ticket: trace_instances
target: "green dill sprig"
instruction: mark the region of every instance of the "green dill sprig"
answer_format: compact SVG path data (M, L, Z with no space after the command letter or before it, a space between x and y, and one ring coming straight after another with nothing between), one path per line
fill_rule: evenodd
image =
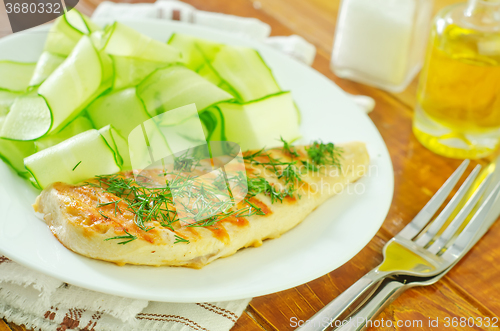
M200 163L200 159L192 155L192 151L190 150L186 150L182 155L175 157L174 162L174 169L175 171L179 171L192 172Z
M80 161L73 167L72 171L76 171L74 170L83 162L81 161Z
M189 240L181 237L177 235L175 235L175 240L174 244L181 243L185 243L189 244L190 242Z
M109 205L114 204L114 215L116 218L117 214L117 211L119 211L121 215L122 213L122 212L119 208L118 203L124 199L120 199L118 200L105 203L99 203L97 206L97 208L103 207Z
M285 185L295 185L295 183L302 181L301 175L302 175L298 168L297 168L295 162L294 164L290 164L285 167L277 176L278 179L283 179L285 183Z
M244 160L249 162L252 163L260 163L255 159L258 157L264 156L268 157L269 155L269 154L264 152L265 148L263 148L259 150L249 154L244 155L243 158Z
M293 156L300 156L291 145L282 138L281 139L284 145L282 150L287 153L292 157L292 161L284 161L273 157L262 149L244 156L244 160L254 165L258 165L272 169L277 178L284 181L284 190L280 191L278 190L263 178L253 178L248 181L248 191L250 195L254 195L255 192L267 194L271 197L271 202L279 201L282 202L284 197L288 196L292 197L296 190L295 184L301 180L301 173L297 167L297 161L293 160ZM262 157L265 161L257 159Z
M134 221L137 227L146 232L151 230L155 226L149 226L149 222L156 221L162 226L174 231L174 223L179 222L189 227L206 227L213 226L219 222L230 217L240 218L266 214L248 199L261 193L270 197L271 203L282 202L287 197L293 197L297 190L296 183L302 181L301 172L298 168L299 161L293 159L300 154L287 142L282 137L283 146L283 152L291 157L291 161L285 161L274 157L263 149L244 155L244 162L270 169L274 172L275 177L283 183L283 189L279 189L262 177L247 178L243 172L238 172L235 176L228 178L222 175L216 178L213 183L207 184L196 182L195 177L187 174L192 171L201 161L187 154L176 158L174 166L175 173L164 173L158 175L168 178L166 187L147 187L141 186L132 178L127 178L119 174L97 176L94 181L83 184L101 188L103 191L118 196L118 200L97 204L98 208L114 204L114 216L122 212L119 207L119 202L123 201L134 214ZM318 140L306 149L309 158L308 162L300 161L310 169L317 170L318 165L332 165L340 167L341 150L331 143L325 144ZM243 188L247 187L248 191L244 206L236 208L231 201L232 195L227 194L227 184L232 181ZM118 244L125 244L137 238L125 230L126 236L119 236L107 239L125 239ZM179 216L173 205L184 208L188 216ZM176 235L175 243L186 242L190 241ZM147 183L148 177L144 176L137 181ZM109 218L99 210L102 217Z
M247 187L247 178L244 172L242 171L237 171L235 176L228 177L227 180L227 181L231 183L231 182L235 184L233 186L234 188L238 187L242 189L248 188Z
M252 203L248 200L250 199L248 199L243 200L252 208L255 210L255 214L260 215L265 215L265 212L262 211L262 209L256 206Z
M261 193L268 195L271 199L271 203L278 201L282 202L284 198L293 196L293 191L292 191L285 187L284 190L278 190L265 179L266 178L259 177L255 178L248 178L248 193L251 197Z
M227 211L217 214L203 220L189 224L188 227L203 227L212 226L223 220L228 218L232 216L236 218L249 217L255 215L265 215L261 208L258 208L247 199L243 200L248 204L248 206L235 210Z
M310 147L305 148L310 160L301 162L308 170L318 171L320 165L331 165L340 168L341 164L340 160L342 156L342 149L336 146L332 143L326 143L326 144L321 141L314 141Z
M300 156L293 146L292 148L290 143L283 139L283 137L280 137L280 141L283 142L283 149L282 147L283 152L291 156L292 160L294 157L298 157Z
M116 201L97 205L100 207L113 203L115 204L115 215L119 211L118 203L122 201L126 202L129 208L135 215L134 222L140 229L147 232L155 227L147 227L146 223L156 219L162 218L162 226L168 227L172 228L172 223L176 221L170 214L176 213L167 207L173 202L169 188L147 188L139 186L132 178L125 178L117 174L110 175L101 175L96 177L96 183L92 182L88 182L83 185L87 185L101 188L106 192L117 196L121 199ZM167 214L167 217L162 217L161 214Z
M109 219L109 217L103 214L102 211L98 210L98 213L103 217L106 219Z
M125 229L124 228L124 232L127 234L122 236L117 236L105 239L105 241L111 240L124 239L126 240L124 241L117 243L122 245L133 241L137 239L137 237L131 234Z
M226 178L222 172L220 173L219 173L213 182L213 184L216 188L220 190L224 190L227 186Z

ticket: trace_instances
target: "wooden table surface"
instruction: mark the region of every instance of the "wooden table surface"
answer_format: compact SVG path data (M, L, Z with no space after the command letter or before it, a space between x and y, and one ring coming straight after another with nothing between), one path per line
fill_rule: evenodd
M416 80L402 93L394 94L337 77L329 70L329 61L340 0L266 0L262 2L249 0L184 0L199 9L257 18L271 25L273 35L285 35L298 34L317 46L317 54L313 67L350 93L368 95L376 100L376 109L369 115L381 133L388 147L393 162L395 177L394 199L388 215L381 229L366 247L348 263L334 271L309 283L281 292L261 297L254 298L232 331L273 330L294 330L292 320L306 320L314 314L382 260L381 250L384 244L410 221L459 164L459 160L448 159L434 154L423 147L412 134L411 121L416 98ZM459 264L436 285L408 290L379 316L378 321L406 322L421 321L423 327L382 327L376 329L387 330L431 330L428 324L429 319L439 318L440 326L432 330L492 330L500 328L500 320L495 327L444 327L444 318L500 318L500 246L497 241L500 236L500 226L498 222ZM89 16L101 0L81 0L77 8ZM10 33L4 7L0 5L0 37ZM450 0L435 0L435 12L449 4L462 1ZM9 330L9 324L0 321L0 331ZM11 330L23 330L23 328L10 324Z

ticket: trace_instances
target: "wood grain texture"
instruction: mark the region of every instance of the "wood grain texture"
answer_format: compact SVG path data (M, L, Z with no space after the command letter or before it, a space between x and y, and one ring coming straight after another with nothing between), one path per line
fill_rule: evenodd
M0 320L0 331L12 331L8 324L5 320L1 319Z
M252 317L250 316L248 312L244 312L243 314L238 320L233 329L245 330L252 331L259 331L266 330Z
M9 323L9 325L12 331L30 331L32 330L27 330L24 326L24 325L19 326L12 323Z
M408 291L391 304L377 319L373 321L373 327L368 328L368 330L472 330L498 330L498 328L490 327L480 327L478 322L469 324L472 326L460 325L460 318L473 318L478 321L487 317L493 317L494 315L491 311L485 310L484 307L471 304L466 295L464 295L458 290L448 280L443 280L438 285L430 286ZM454 318L459 323L453 327ZM374 327L377 325L385 325L385 327ZM387 326L387 321L391 321L390 326ZM397 326L398 320L401 326Z
M309 283L284 291L253 299L246 311L234 327L232 331L261 330L293 330L291 318L306 320L382 260L381 250L384 244L410 221L458 165L460 161L440 157L427 150L417 142L411 131L411 126L417 79L402 93L394 94L336 77L329 69L330 54L340 0L185 0L199 9L249 17L255 17L271 25L273 35L283 35L298 34L317 45L318 51L313 67L349 93L368 95L376 100L376 107L370 116L387 144L393 163L395 175L395 191L393 203L381 229L368 245L350 261L338 269ZM407 291L381 314L376 321L390 321L394 326L399 321L421 321L421 325L405 327L377 327L369 330L488 330L499 329L488 327L445 327L443 319L466 317L482 318L500 316L500 248L497 242L500 235L500 224L496 224L467 256L439 283L425 288L418 288ZM89 15L101 0L81 0L77 8ZM458 2L457 0L435 0L435 12L447 5ZM3 8L0 4L0 36L5 25ZM437 327L429 327L429 318L441 321ZM3 326L0 320L0 331Z
M294 330L294 320L306 320L320 310L324 305L332 300L364 274L381 262L382 259L381 250L386 241L376 236L365 248L348 263L336 270L328 274L309 283L287 290L266 296L254 298L251 302L249 307L256 318L261 324L270 326L276 330Z

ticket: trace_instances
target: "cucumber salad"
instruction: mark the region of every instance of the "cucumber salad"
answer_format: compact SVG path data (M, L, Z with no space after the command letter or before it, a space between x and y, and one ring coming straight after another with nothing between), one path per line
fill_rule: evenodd
M280 138L290 141L299 138L299 112L289 92L281 90L271 72L257 51L252 48L228 45L175 32L166 43L150 38L119 22L101 28L74 8L56 20L47 36L44 49L37 63L23 63L12 61L0 61L0 157L18 173L39 188L43 188L57 181L76 183L95 176L131 170L128 138L133 129L155 116L186 105L195 104L207 141L232 141L238 143L244 151L277 145Z

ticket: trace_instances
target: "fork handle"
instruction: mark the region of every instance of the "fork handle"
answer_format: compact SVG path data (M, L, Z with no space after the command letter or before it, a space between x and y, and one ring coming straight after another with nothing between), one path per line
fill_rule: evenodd
M386 274L379 272L374 269L361 278L345 291L319 311L314 316L301 326L294 331L323 331L330 328L331 323L338 319L351 306L364 294L368 294L370 295L377 289L381 282L386 276Z
M342 325L335 329L335 331L358 331L363 330L367 327L370 327L376 325L372 319L376 317L392 302L403 292L411 286L398 281L391 281L391 282L384 284L380 290L363 306L347 320L343 321Z

